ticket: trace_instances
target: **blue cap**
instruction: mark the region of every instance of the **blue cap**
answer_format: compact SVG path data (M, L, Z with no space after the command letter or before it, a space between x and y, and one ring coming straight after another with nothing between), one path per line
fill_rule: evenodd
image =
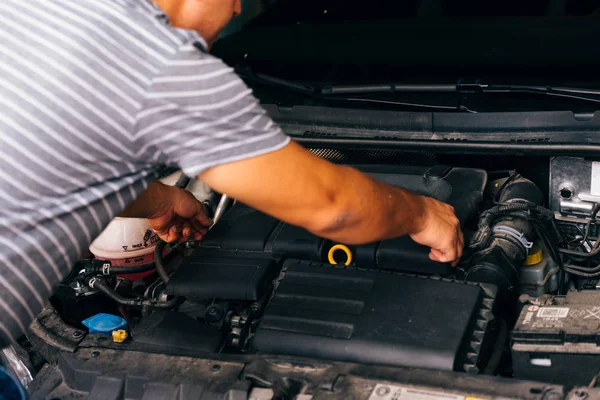
M5 370L0 366L0 399L5 400L26 400L28 396L25 390L18 380L12 376Z
M97 333L105 335L111 335L113 331L122 329L126 329L127 323L125 319L121 317L113 315L103 313L99 313L81 322L88 328L90 333Z

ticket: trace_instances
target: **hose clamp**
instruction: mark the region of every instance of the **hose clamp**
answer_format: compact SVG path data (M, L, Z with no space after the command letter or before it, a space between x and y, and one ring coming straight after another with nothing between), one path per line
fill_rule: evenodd
M503 234L512 237L522 244L525 249L526 249L528 253L533 246L533 242L529 242L523 233L511 227L506 226L502 225L496 225L492 230L494 234Z
M105 275L110 275L110 270L111 264L109 263L104 263L102 266L102 274Z
M93 289L95 284L96 283L98 279L96 277L92 277L88 282L88 286Z

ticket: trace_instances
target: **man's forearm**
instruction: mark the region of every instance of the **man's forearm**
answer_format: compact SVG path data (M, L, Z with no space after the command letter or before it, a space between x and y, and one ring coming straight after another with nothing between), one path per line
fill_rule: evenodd
M410 234L415 241L432 248L431 258L438 261L456 261L462 250L462 235L459 222L450 206L377 181L352 168L334 165L314 155L293 142L279 151L216 167L202 173L199 178L218 192L225 193L241 202L291 224L300 226L319 236L348 244L360 244Z
M335 240L350 244L373 241L415 233L423 229L427 208L424 204L428 199L405 190L389 186L373 179L351 168L338 167L332 182L327 185L334 199L331 203L331 209L323 212L334 216L331 223L326 225L322 228L315 229L313 233ZM350 184L353 190L348 190Z
M404 190L388 186L352 168L332 164L309 153L294 142L287 147L275 153L215 168L203 174L200 178L217 191L225 193L250 206L295 225L301 226L319 236L348 243L363 243L417 232L423 223L426 199Z

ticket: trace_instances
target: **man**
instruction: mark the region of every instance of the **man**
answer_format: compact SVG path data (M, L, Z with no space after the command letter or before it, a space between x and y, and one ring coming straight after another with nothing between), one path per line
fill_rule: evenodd
M232 17L241 12L239 0L124 0L4 0L0 2L0 228L0 348L22 333L46 302L54 286L67 274L72 264L114 216L149 218L154 229L164 240L200 239L211 223L196 200L185 191L153 182L163 166L178 166L189 176L197 176L214 189L269 214L321 236L350 245L409 234L416 241L430 247L432 260L456 263L462 253L463 237L451 206L377 182L353 169L330 164L291 142L264 112L243 82L221 61L198 50L194 43L207 49Z

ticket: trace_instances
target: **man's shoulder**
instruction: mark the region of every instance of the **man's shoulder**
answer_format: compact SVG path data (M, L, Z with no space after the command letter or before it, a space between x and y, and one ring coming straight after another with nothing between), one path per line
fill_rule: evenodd
M149 59L163 58L169 58L175 54L181 46L195 42L205 42L196 32L189 31L172 27L166 15L152 0L79 0L75 2L68 0L50 0L54 7L61 8L60 16L65 29L69 30L69 26L75 25L85 30L89 38L102 43L118 41L120 49L126 48L135 53L149 56Z

